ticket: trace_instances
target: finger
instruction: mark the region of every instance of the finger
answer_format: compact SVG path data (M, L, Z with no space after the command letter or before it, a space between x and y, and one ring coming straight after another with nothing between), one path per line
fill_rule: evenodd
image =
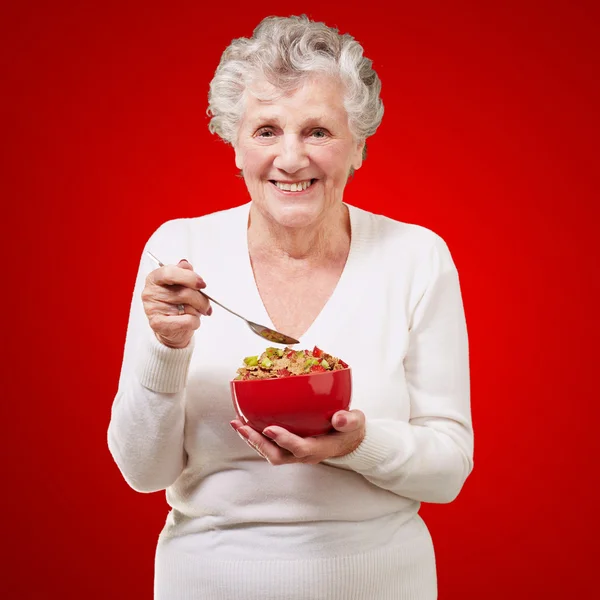
M178 316L191 315L195 317L199 317L203 315L202 313L192 306L188 304L179 304L175 305L170 305L173 312L169 314L174 316ZM183 314L180 310L180 306L183 310Z
M201 322L199 317L190 314L178 315L167 315L155 313L148 317L149 323L152 329L167 338L175 336L186 330L194 331L200 328Z
M335 431L316 437L299 438L281 427L268 427L263 431L263 435L273 440L279 447L293 455L298 463L316 464L327 458L342 456L355 450L363 439L360 426L356 431L343 432ZM353 416L360 421L360 416Z
M297 458L290 454L249 426L242 426L237 429L238 434L257 452L267 460L270 464L275 465L290 464L288 463L299 462Z
M212 308L208 299L202 294L195 290L184 287L177 287L170 290L172 293L169 297L169 302L177 305L180 304L189 305L197 310L201 314L209 316L212 314Z
M177 265L178 267L193 271L193 266L185 259L181 259Z
M148 302L156 302L171 305L175 307L181 304L190 306L197 310L201 314L209 316L212 312L212 308L207 298L197 291L183 286L173 285L175 286L152 286L144 291L143 298ZM161 311L165 314L172 314L163 308Z
M263 435L273 441L281 448L287 451L299 459L304 459L318 452L318 448L315 445L316 438L302 438L290 432L284 428L275 426L271 426L262 431Z
M168 265L154 270L148 276L148 282L157 285L162 286L179 285L198 290L206 287L204 280L192 270L175 265Z
M332 418L332 425L336 431L346 433L357 431L364 426L365 420L365 414L358 410L354 410L350 411L339 411L334 414Z

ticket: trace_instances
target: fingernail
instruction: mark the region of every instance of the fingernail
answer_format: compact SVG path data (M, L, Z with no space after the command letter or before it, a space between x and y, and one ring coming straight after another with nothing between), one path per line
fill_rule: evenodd
M339 416L337 419L337 427L342 427L346 425L347 424L347 420L346 417L342 416Z
M272 430L268 429L264 429L262 433L267 437L271 439L273 439L275 438L275 434Z
M184 263L188 263L189 264L187 260L185 259L181 259L178 264Z
M206 287L206 285L204 281L201 277L198 277L196 284L197 289L201 289Z
M243 429L241 428L237 430L237 432L240 436L246 440L250 439L249 438L249 434Z
M211 316L213 312L213 310L212 306L209 306L209 308L206 315Z
M231 422L229 423L233 430L237 432L237 429L233 422Z

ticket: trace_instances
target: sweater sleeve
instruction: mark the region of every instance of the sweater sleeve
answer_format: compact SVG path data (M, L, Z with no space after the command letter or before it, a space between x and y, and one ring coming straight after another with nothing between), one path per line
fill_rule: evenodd
M405 374L410 400L410 418L408 422L383 419L367 420L365 439L355 451L345 456L327 460L328 464L356 471L376 485L399 495L423 502L446 503L455 499L473 467L473 434L470 410L469 361L467 330L458 274L449 251L443 240L436 235L436 242L419 270L415 279L424 282L411 316L408 348L404 361Z
M157 267L144 252L136 278L130 312L118 389L113 402L108 430L108 447L123 477L134 490L141 492L152 492L166 489L178 478L185 466L187 458L184 448L185 392L188 371L194 347L194 337L185 349L172 349L160 343L150 327L144 311L141 296L148 273ZM166 262L171 262L161 250L163 238L172 239L175 222L169 222L155 232L145 247Z

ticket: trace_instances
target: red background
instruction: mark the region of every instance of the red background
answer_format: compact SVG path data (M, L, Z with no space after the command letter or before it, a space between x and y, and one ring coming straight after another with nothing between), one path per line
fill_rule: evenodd
M246 202L244 183L237 179L231 149L208 133L205 111L208 85L223 49L233 37L249 35L262 16L306 13L359 38L382 78L386 113L380 131L369 141L369 157L347 190L347 202L434 229L448 241L461 275L471 341L473 412L476 435L475 469L458 499L449 505L422 508L438 550L440 599L590 598L596 585L598 502L593 489L598 471L598 249L597 221L599 77L598 12L580 2L401 2L387 8L372 2L310 2L216 3L215 8L199 2L59 2L5 2L0 16L4 117L2 140L2 322L4 330L3 422L3 574L0 593L4 598L142 599L151 597L154 547L167 510L163 494L140 495L128 488L111 459L105 441L111 403L116 389L131 291L141 248L153 229L169 218L198 215Z

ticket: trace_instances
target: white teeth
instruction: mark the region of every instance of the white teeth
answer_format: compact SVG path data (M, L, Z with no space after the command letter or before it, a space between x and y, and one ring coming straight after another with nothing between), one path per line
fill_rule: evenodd
M309 180L301 182L291 184L279 182L275 182L275 185L281 190L294 192L303 191L307 189L311 184L313 180Z

